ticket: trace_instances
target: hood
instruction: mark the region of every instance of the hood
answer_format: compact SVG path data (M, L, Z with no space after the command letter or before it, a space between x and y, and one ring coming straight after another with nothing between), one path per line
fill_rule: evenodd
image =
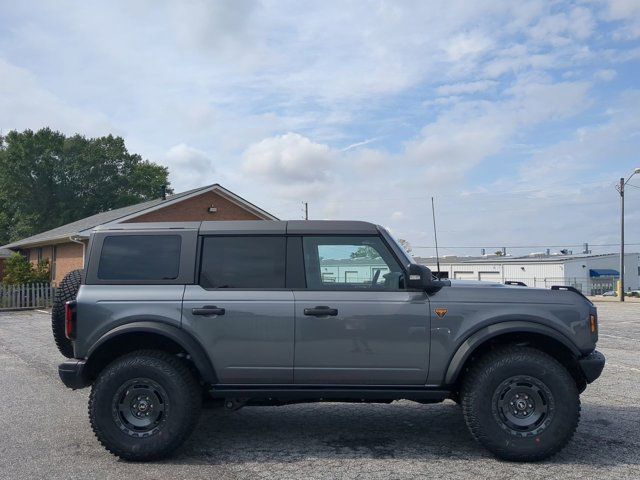
M500 299L507 302L519 301L517 302L572 303L585 301L591 305L591 301L578 291L568 291L564 288L558 289L553 289L512 285L506 285L501 283L471 280L459 280L453 279L449 281L452 288L470 292L477 291L481 298L485 299L490 298L495 300ZM489 292L479 293L479 290L485 290L493 288L494 294L490 294Z

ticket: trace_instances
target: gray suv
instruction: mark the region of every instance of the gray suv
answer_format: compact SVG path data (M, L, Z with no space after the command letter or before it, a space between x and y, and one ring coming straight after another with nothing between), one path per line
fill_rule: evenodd
M58 366L63 383L74 390L92 385L89 403L90 423L99 441L110 452L126 460L148 460L166 456L183 443L196 424L203 401L235 410L246 405L276 405L322 401L392 402L401 398L427 404L451 399L459 404L472 436L499 458L523 461L545 459L562 449L574 434L580 415L580 393L601 374L605 357L595 350L598 332L596 307L575 288L558 286L547 290L480 282L437 281L428 268L415 263L384 228L366 222L312 221L246 221L242 222L214 222L121 224L96 229L91 237L85 269L70 273L60 285L52 316L54 336L61 352L71 359Z

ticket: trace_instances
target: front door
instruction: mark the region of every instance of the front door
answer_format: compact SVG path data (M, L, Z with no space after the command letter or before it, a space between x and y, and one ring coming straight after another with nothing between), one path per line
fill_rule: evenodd
M307 289L294 290L295 302L295 345L294 380L296 384L390 385L422 385L426 383L429 355L429 300L424 292L407 291L404 287L404 272L397 260L378 236L316 236L303 238L304 261Z
M285 260L286 238L282 236L212 236L202 239L202 257L199 284L187 286L184 294L182 324L207 350L221 384L289 384L293 382L294 314L293 293L285 288Z

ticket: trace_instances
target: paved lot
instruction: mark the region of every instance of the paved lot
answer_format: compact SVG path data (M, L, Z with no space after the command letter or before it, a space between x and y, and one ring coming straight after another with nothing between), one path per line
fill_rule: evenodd
M56 366L61 359L51 340L47 315L33 312L0 313L0 479L41 478L155 478L294 478L315 479L353 478L371 479L428 478L524 478L529 479L608 478L640 479L640 304L601 303L599 307L601 322L600 349L607 355L608 363L602 378L583 393L583 416L578 432L569 447L551 461L535 464L501 463L490 456L469 437L457 406L450 404L425 406L408 402L380 405L319 404L282 407L248 407L236 412L209 410L204 412L200 424L187 444L176 457L166 461L147 464L128 464L109 455L99 446L90 429L86 412L87 390L73 392L64 388L57 378Z

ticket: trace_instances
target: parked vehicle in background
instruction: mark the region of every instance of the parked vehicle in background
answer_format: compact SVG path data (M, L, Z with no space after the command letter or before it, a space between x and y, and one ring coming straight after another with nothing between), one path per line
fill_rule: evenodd
M500 458L522 461L545 459L562 449L574 434L580 415L580 393L601 374L605 360L595 349L598 337L597 312L593 304L571 286L547 290L480 282L435 280L428 268L415 263L382 227L363 222L305 221L252 221L166 224L126 224L99 228L91 235L86 270L63 282L55 313L64 304L64 317L53 315L54 333L64 319L65 340L56 339L62 353L72 358L59 366L61 380L72 389L92 386L89 402L90 423L99 441L112 453L126 460L148 460L166 456L183 443L196 424L204 394L224 401L225 407L234 410L247 405L275 405L321 401L390 402L401 398L429 404L450 398L459 403L472 436Z

